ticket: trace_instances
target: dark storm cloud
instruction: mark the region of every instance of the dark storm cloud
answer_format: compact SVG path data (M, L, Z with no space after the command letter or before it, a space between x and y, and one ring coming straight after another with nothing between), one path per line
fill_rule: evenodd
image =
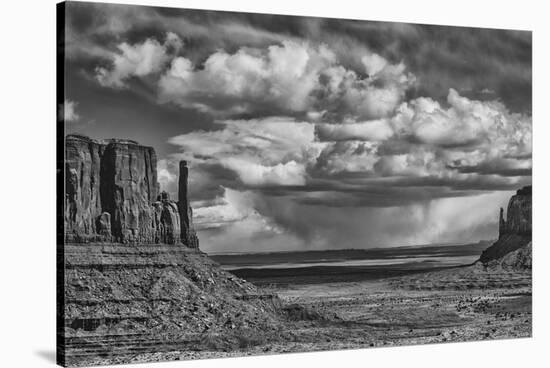
M443 102L450 88L454 88L469 97L477 98L501 99L512 111L531 112L531 32L407 24L253 14L107 5L69 3L69 49L89 56L104 57L121 41L132 43L141 41L147 37L162 38L165 32L170 31L179 35L186 45L186 57L196 63L203 61L216 50L221 48L231 53L244 46L261 47L279 43L284 40L308 39L313 42L325 43L339 54L345 67L349 67L361 75L366 73L360 57L367 51L376 52L394 63L404 62L420 81L417 88L409 92L410 97L429 95Z
M450 88L454 88L468 97L479 99L500 99L513 111L530 113L532 96L532 32L460 27L372 22L355 22L341 23L331 20L319 20L323 25L318 27L321 36L325 30L335 31L348 36L378 52L392 61L403 60L419 80L418 89L411 91L410 97L429 96L443 101Z
M531 32L286 16L85 3L68 3L66 101L63 107L68 132L79 132L98 138L112 137L130 138L155 147L159 155L158 172L162 188L176 195L178 160L189 160L191 195L201 236L214 250L224 246L234 249L292 249L308 247L356 247L490 237L497 224L493 209L504 202L511 191L531 182L532 161L531 76Z
M497 175L478 176L474 178L465 178L460 181L456 179L431 177L416 178L412 177L400 178L391 178L379 180L364 180L354 173L343 173L331 177L330 180L313 181L303 186L277 186L256 188L244 186L236 187L241 190L256 190L266 196L291 198L295 202L312 205L321 205L331 207L395 207L444 198L457 198L498 191L512 191L531 182L527 177L514 178L513 180Z
M260 216L264 219L269 219L269 227L277 230L285 244L276 243L278 248L269 248L273 243L258 238L251 250L265 250L339 248L358 248L382 246L424 244L440 241L455 241L458 235L462 241L471 241L483 238L488 239L493 236L499 213L487 204L500 205L505 203L510 192L500 192L464 197L458 202L448 199L433 202L429 201L419 204L377 208L367 207L350 207L344 208L305 204L290 198L275 198L253 195L248 192L243 192L256 210L254 217ZM227 229L223 243L232 242L232 237L227 237L234 225L226 223ZM228 200L228 207L235 206L236 201ZM249 244L242 244L241 248L246 250ZM254 221L249 221L248 226L253 225ZM447 226L452 221L453 227Z
M476 173L486 175L496 175L506 177L518 177L525 176L527 177L532 175L532 167L514 167L513 163L509 164L508 162L489 162L478 165L472 166L466 166L452 167L450 168L458 170L458 172L467 174L472 173Z

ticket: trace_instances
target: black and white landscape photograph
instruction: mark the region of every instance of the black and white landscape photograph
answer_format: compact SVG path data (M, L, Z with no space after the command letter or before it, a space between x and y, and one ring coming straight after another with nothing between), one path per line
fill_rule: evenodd
M532 31L126 5L69 1L57 5L58 128L57 363L64 366L86 366L213 358L521 338L532 337Z

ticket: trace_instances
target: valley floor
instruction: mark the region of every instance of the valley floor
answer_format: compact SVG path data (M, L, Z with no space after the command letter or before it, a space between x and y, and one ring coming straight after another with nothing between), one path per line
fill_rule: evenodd
M315 315L319 314L326 317L321 319L311 318L285 322L283 329L236 350L226 351L175 351L135 356L131 362L163 360L195 359L264 354L362 348L388 346L500 339L527 337L532 335L531 290L531 272L485 271L476 265L390 278L355 282L311 283L280 284L262 285L266 293L277 293L286 305L297 303L305 307ZM248 341L256 341L251 335Z

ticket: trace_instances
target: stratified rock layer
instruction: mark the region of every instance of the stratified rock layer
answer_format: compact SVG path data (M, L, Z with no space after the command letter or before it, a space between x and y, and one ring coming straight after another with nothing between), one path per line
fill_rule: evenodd
M518 190L516 194L510 199L507 210L507 217L505 221L503 215L503 211L501 208L499 227L499 237L510 234L522 236L531 236L532 232L532 186L528 186Z
M101 161L106 146L85 137L69 136L66 141L65 152L65 233L77 241L92 238L96 238L98 233L95 221L102 215L102 209L100 183Z
M100 180L102 209L111 214L111 229L115 242L155 242L157 229L154 225L154 210L150 204L157 199L158 191L158 185L156 171L157 160L154 149L127 142L114 141L107 144L101 159L101 171Z
M84 244L66 244L64 251L65 274L64 281L64 299L60 346L61 357L59 363L65 366L85 366L110 363L126 363L142 354L146 356L174 351L232 351L250 345L263 344L269 336L275 336L285 316L281 311L281 301L276 295L263 293L253 285L223 270L205 254L196 249L182 246L88 243ZM170 202L167 207L174 208Z
M483 264L487 264L492 261L499 260L506 255L530 244L532 237L532 186L527 186L517 191L515 195L510 198L507 210L506 220L504 220L503 209L500 210L499 229L499 239L482 253L480 260ZM528 252L529 256L532 253Z
M529 242L524 246L503 256L501 258L489 261L486 265L487 268L492 269L494 268L501 269L508 271L514 271L518 270L525 271L532 269L532 242Z
M187 195L188 168L185 161L180 162L179 201L171 200L167 192L159 192L156 170L157 162L154 149L126 140L97 141L82 136L66 136L65 242L59 267L63 267L63 296L59 305L58 334L59 363L66 366L89 365L130 361L140 354L150 355L170 351L225 351L262 343L269 333L274 334L279 329L282 317L280 301L276 295L263 294L255 286L224 271L197 248L199 244L192 222L192 212Z
M65 213L65 240L71 242L96 242L185 244L193 248L198 248L198 241L192 225L192 214L187 195L187 167L184 163L180 181L180 197L178 202L159 197L159 185L157 179L157 158L153 148L140 145L136 141L115 139L100 141L77 135L68 135L66 139L65 164L66 183Z
M159 196L159 200L153 204L155 211L155 227L157 230L157 238L155 238L155 243L174 244L180 242L181 230L181 224L177 205L174 201L170 201L167 194L164 193Z

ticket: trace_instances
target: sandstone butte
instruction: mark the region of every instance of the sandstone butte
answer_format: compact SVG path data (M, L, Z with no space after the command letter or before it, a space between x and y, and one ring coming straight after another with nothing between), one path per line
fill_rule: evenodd
M65 144L64 242L58 247L57 352L57 362L64 366L75 366L164 360L158 355L171 352L232 351L243 347L284 338L279 332L282 323L289 318L287 309L275 294L267 294L253 285L225 271L200 250L197 236L192 224L192 213L187 194L188 167L185 161L180 162L178 201L171 200L166 192L159 192L156 169L157 161L154 149L130 140L94 140L80 135L68 135Z
M532 229L532 186L526 186L516 191L518 192L510 198L507 209L506 218L504 220L504 209L500 208L499 229L499 235L498 240L481 254L479 261L486 266L494 266L499 263L502 267L531 269Z
M84 243L89 242L102 242L148 244L182 244L192 248L198 248L198 239L193 228L192 212L187 195L188 168L185 161L180 162L178 201L171 200L166 192L160 193L157 178L157 158L153 148L140 145L136 141L112 139L100 141L77 135L68 135L65 144L65 207L64 218L66 242Z

